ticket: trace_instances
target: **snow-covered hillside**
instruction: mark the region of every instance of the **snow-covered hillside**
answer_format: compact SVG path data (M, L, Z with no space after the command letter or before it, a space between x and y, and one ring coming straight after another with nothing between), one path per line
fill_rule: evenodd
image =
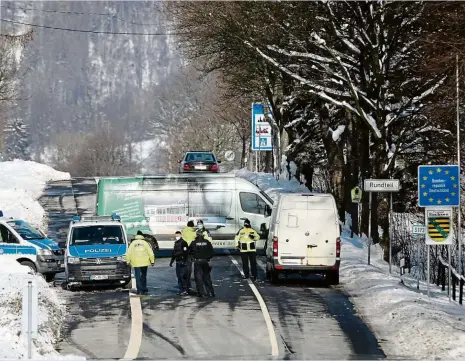
M59 172L46 165L30 161L15 160L10 162L0 162L0 208L6 217L17 217L25 219L30 223L45 232L47 231L45 212L37 200L41 195L47 181L70 179L70 175L67 173Z

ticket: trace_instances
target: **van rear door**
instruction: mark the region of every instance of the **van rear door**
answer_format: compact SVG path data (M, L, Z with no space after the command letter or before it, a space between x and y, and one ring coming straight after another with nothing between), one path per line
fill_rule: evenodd
M297 198L291 197L288 201L284 201L280 213L278 243L279 243L278 249L282 264L308 265L309 266L331 266L335 264L336 260L336 240L339 235L338 230L337 215L332 203L332 198L326 197L307 195L302 195Z
M282 200L282 204L279 215L278 232L278 249L280 260L283 265L305 265L307 255L305 239L305 223L307 219L307 206L305 198L304 200L295 202L289 201L284 197Z

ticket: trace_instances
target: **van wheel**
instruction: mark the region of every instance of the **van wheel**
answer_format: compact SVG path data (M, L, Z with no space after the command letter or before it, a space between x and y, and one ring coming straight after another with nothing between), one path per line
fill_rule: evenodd
M271 270L270 273L270 279L272 284L277 284L279 281L279 275L277 271L275 270Z
M55 277L55 274L45 274L44 277L46 281L47 283L48 281L48 283L53 281Z
M326 273L326 281L328 285L338 285L339 283L339 270L335 271L330 271Z
M28 266L31 270L32 271L34 272L32 273L37 273L37 269L35 265L32 261L24 260L19 263L24 266Z
M153 252L156 252L159 248L158 243L156 239L156 238L151 235L147 234L143 234L144 237L147 242L151 245Z

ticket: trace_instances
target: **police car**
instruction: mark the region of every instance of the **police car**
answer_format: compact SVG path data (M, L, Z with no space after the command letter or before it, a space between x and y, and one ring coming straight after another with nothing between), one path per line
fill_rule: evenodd
M126 262L125 256L128 246L127 234L124 227L121 222L121 218L117 215L110 216L92 216L86 217L76 216L71 220L66 243L61 241L60 246L66 248L65 255L65 274L67 287L68 289L85 284L106 282L117 283L124 286L128 285L131 280L131 268Z
M29 267L35 273L39 273L43 275L47 282L51 282L54 278L56 274L64 271L64 266L63 262L64 256L64 251L59 247L57 242L47 238L47 236L33 227L24 220L4 217L3 212L0 210L0 256L7 256L15 258L21 264Z

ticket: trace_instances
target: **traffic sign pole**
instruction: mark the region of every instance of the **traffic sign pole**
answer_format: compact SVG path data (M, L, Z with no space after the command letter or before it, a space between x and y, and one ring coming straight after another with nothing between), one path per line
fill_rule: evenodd
M371 220L372 202L372 192L369 192L369 215L368 234L368 265L370 265L370 259L371 241Z
M459 173L460 175L461 161L460 138L460 128L459 93L459 62L458 55L456 55L456 88L457 101L456 108L457 142L457 164L459 168ZM458 270L460 275L463 275L462 258L462 243L461 220L461 215L460 198L459 196L458 219L458 230L457 234L458 248L458 265L459 263Z
M392 212L393 208L392 201L392 192L398 192L400 187L400 182L396 179L368 179L364 181L364 191L369 192L369 210L368 241L368 265L370 265L371 241L371 219L372 197L372 192L390 192L391 194L390 198L389 225L389 238L390 236L389 245L389 271L391 274L391 266L392 262L391 258L392 254L392 223L393 219Z
M430 296L430 247L427 243L426 245L427 251L427 293L428 299Z
M393 233L392 229L393 215L393 200L392 191L390 194L390 209L389 216L390 214L389 227L389 270L389 274L391 274L392 260L392 237Z

